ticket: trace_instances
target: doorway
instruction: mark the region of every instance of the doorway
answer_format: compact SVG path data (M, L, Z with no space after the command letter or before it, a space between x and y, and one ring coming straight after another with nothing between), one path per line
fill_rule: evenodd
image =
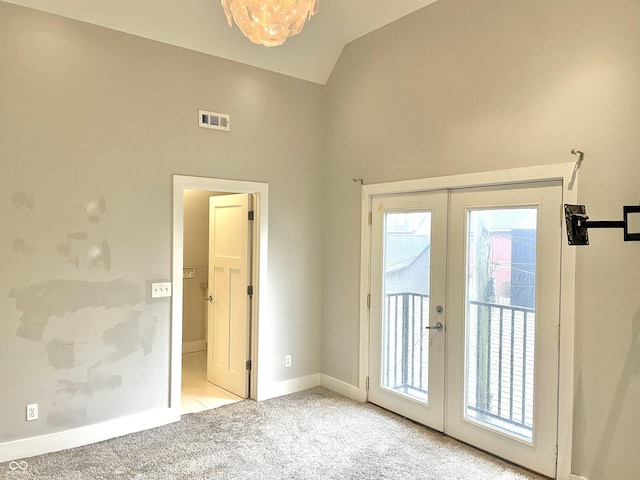
M244 365L249 356L248 352L250 331L248 327L250 300L246 295L246 287L250 273L249 233L247 215L249 194L237 194L188 189L184 191L184 236L183 299L182 414L197 412L236 402L248 397L248 374ZM225 266L219 264L230 260L241 263L242 268L234 270L234 280L241 274L236 283L231 286ZM233 214L237 196L244 205L240 214ZM238 259L236 254L228 248L244 245L244 250ZM229 298L235 298L233 306L234 316L224 314L230 312ZM234 370L228 367L231 352L236 364ZM230 373L235 373L234 385L230 385L228 379ZM233 345L233 352L228 351L228 345ZM240 348L232 342L240 342ZM242 282L244 286L236 284Z
M562 202L560 184L529 185L468 189L374 198L372 223L371 342L370 400L456 438L548 476L555 476L555 465L558 370L558 330L559 322L560 225L556 214Z
M247 361L243 363L243 374L248 379L242 398L258 399L259 379L258 373L260 336L258 331L259 319L264 312L264 295L266 284L267 259L268 185L261 183L179 176L175 175L174 182L173 277L171 364L171 409L182 410L183 398L182 381L193 384L194 380L205 382L191 392L200 406L189 401L194 409L215 405L239 398L222 390L219 400L211 398L211 389L206 378L206 339L209 335L208 321L203 318L204 312L209 311L207 299L210 295L209 267L199 260L193 265L185 264L185 195L198 192L206 201L206 216L201 214L200 229L209 230L208 198L237 193L254 198L254 219L249 227L254 240L249 253L253 260L253 270L246 273L247 282L253 287L252 295L248 296L247 285L243 288L249 313L247 331L242 335L248 348ZM186 301L190 303L195 296L200 311L197 338L190 338L183 344L183 335L187 327L183 307ZM193 283L195 294L186 289L187 280Z
M365 364L368 400L514 462L553 477L570 469L571 436L561 427L571 421L572 403L566 392L572 392L572 360L573 311L559 297L561 282L574 277L571 251L567 252L562 241L560 206L576 193L566 191L571 172L567 166L557 166L553 176L536 168L519 171L487 172L484 183L482 174L388 184L365 186L363 210L363 250L370 257L365 260L367 289ZM562 283L563 293L573 294L569 285ZM569 385L558 382L558 376L569 379ZM540 184L532 185L537 174ZM556 468L556 447L559 454Z

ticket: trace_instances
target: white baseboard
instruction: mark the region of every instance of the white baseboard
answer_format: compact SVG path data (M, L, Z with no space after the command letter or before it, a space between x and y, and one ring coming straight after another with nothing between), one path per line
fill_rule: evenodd
M300 377L280 382L276 382L266 386L261 386L257 400L261 401L298 392L319 386L322 386L339 394L361 402L366 402L366 392L365 390L329 376L321 374L313 374L304 377Z
M571 475L571 480L589 480L585 477L584 477L574 474Z
M23 439L0 444L0 463L21 459L43 454L77 447L98 442L175 422L180 420L180 408L175 409L166 408L124 417L96 424L41 436Z
M259 391L259 396L258 401L261 401L298 392L319 386L320 386L320 374L314 374L303 377L300 377L284 381L271 383L265 389L264 385Z
M206 343L205 339L201 339L203 340L191 341L182 343L182 353L184 354L198 352L202 351L206 351Z
M321 377L321 385L326 388L344 396L360 402L366 402L366 390L357 387L332 377L322 374Z

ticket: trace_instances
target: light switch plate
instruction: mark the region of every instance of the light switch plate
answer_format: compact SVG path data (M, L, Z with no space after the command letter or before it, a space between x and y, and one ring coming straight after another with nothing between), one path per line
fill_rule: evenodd
M171 282L162 282L160 283L152 283L152 289L151 294L152 298L171 297L172 293L172 286Z
M184 266L183 269L183 279L194 279L196 276L196 267L194 266Z

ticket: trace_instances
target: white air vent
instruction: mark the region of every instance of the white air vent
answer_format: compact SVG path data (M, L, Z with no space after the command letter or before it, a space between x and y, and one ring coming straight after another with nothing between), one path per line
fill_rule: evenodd
M204 128L208 128L221 130L228 131L230 130L230 116L227 114L223 114L209 111L199 110L199 126Z

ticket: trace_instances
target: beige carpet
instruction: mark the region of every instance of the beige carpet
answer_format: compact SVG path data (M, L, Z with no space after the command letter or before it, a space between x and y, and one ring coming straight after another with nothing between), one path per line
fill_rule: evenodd
M57 480L94 479L234 479L461 479L539 480L544 478L518 468L370 404L362 404L340 396L323 388L314 389L258 403L247 400L208 411L186 415L178 423L71 450L24 459L29 467L25 470L11 470L8 462L0 465L0 478L15 479L37 478Z

